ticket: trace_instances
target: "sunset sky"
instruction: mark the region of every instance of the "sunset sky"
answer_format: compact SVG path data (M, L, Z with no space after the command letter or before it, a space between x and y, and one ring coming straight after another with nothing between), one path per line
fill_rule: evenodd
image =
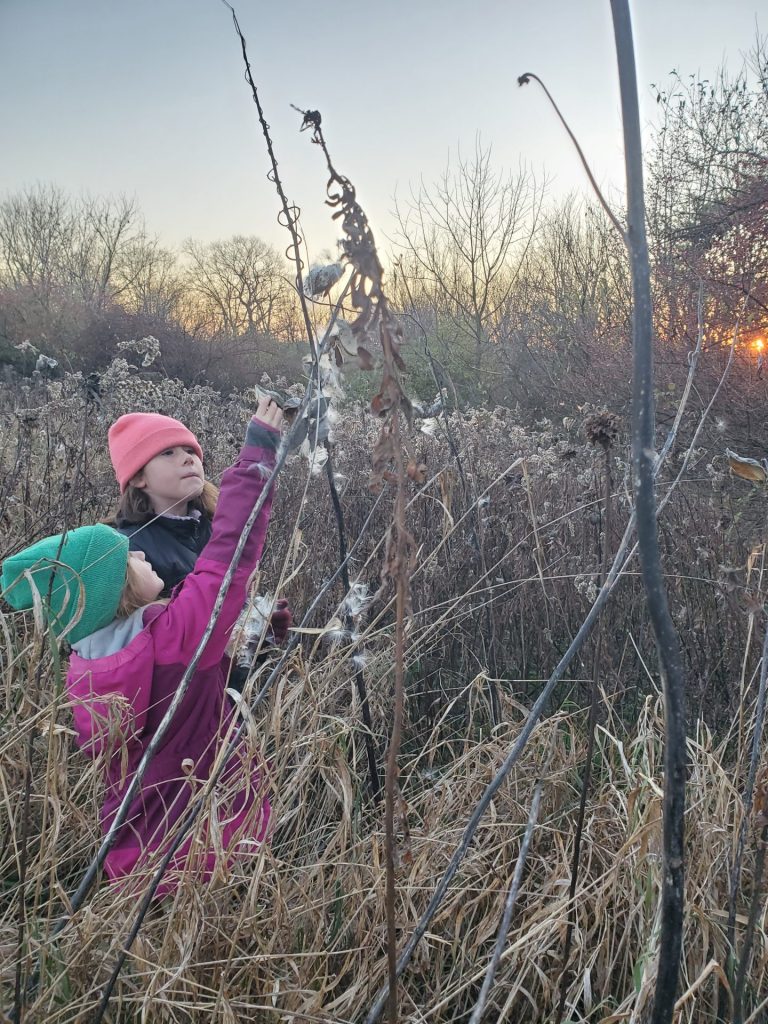
M393 231L393 196L407 197L410 186L435 180L458 149L469 154L479 132L497 168L517 168L522 161L549 184L554 197L585 183L577 158L540 91L516 86L517 75L530 70L543 77L579 138L603 187L622 187L621 136L610 8L607 0L472 0L390 0L380 3L237 0L237 9L289 197L300 205L311 255L331 246L337 236L324 200L325 175L320 152L299 129L300 118L289 104L320 109L336 167L351 178L382 245ZM189 236L206 241L238 233L259 235L284 248L287 236L277 223L278 197L266 179L267 155L243 72L242 59L229 12L219 0L0 0L0 196L37 182L53 182L70 192L134 196L151 230L173 247ZM756 0L639 0L632 5L644 121L655 116L651 82L664 83L670 72L713 74L723 60L736 71L759 30Z

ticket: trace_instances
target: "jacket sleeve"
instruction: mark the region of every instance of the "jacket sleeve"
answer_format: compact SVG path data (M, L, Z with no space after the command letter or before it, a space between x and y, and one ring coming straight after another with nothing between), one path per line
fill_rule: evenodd
M94 757L106 750L115 750L124 742L129 750L145 727L149 708L152 702L152 684L154 664L152 639L144 629L127 648L94 662L82 658L73 651L67 677L67 687L72 709L77 741L85 754Z
M260 424L255 434L250 427L245 446L236 462L223 476L210 539L193 568L164 610L156 616L150 625L155 641L155 659L157 664L189 663L210 620L219 590L246 522L264 487L266 479L274 466L279 433ZM219 617L199 664L201 669L221 661L232 628L245 602L247 583L261 556L271 510L272 497L270 493L253 525L232 580Z

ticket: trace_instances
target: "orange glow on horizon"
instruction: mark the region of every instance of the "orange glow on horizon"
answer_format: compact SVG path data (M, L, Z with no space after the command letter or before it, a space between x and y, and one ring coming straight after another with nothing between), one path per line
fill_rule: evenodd
M754 342L754 346L758 351L762 351L765 346L765 341L761 338L757 338Z

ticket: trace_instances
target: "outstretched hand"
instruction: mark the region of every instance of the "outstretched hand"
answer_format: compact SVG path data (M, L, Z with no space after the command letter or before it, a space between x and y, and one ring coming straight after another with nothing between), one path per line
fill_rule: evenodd
M279 405L273 400L265 395L259 399L254 417L273 430L280 431L283 417L283 412Z

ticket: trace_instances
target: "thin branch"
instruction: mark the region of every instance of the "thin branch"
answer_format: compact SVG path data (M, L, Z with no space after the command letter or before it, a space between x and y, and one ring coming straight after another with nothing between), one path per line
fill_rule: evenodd
M538 819L544 781L547 775L555 747L555 740L558 734L557 727L553 728L547 755L535 787L526 827L515 866L514 872L497 935L493 953L484 978L482 987L468 1024L480 1024L495 977L496 971L503 955L510 923L521 885L523 874L534 829Z
M554 99L541 79L535 73L527 72L518 77L518 86L526 85L532 80L538 83L547 97L569 136L576 150L598 200L627 247L629 246L628 235L613 212L598 185L593 175L585 156L577 139L564 117Z
M271 169L267 176L274 183L282 205L282 221L278 216L278 221L289 231L293 244L286 254L296 265L296 288L299 298L308 339L313 358L316 356L313 328L302 284L301 238L297 226L300 212L297 206L288 202L280 177L270 134L270 127L264 116L247 53L246 41L240 28L234 8L225 0L221 1L230 10L236 32L240 40L245 70L245 78L251 89L254 102L257 108L259 120L265 139L271 164Z

